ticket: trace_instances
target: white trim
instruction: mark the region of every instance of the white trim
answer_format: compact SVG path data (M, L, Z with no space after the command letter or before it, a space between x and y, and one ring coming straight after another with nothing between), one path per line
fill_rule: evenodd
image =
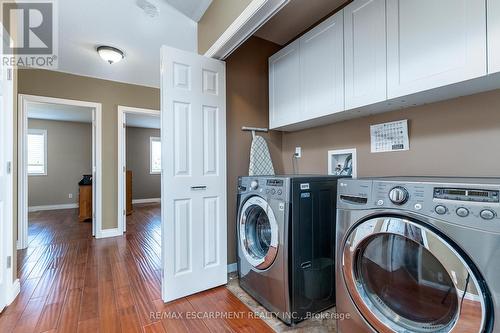
M123 234L119 228L113 228L111 229L104 229L102 230L97 238L108 238L113 237L122 236Z
M76 203L72 203L68 204L62 204L50 205L30 206L28 208L28 212L44 211L53 210L73 209L78 208L80 204Z
M132 200L132 204L137 204L154 203L161 203L161 198L148 198L144 199L134 199Z
M287 4L290 0L253 0L231 24L205 53L204 56L220 59L224 59L228 56L245 41L251 36L276 13Z
M149 157L150 169L150 174L153 175L157 174L161 174L161 164L160 167L160 171L153 171L152 168L152 143L155 142L160 142L161 145L161 138L159 137L155 137L151 136L150 139L149 149L150 151Z
M126 188L126 124L126 114L138 114L156 116L160 116L160 110L131 107L118 105L117 124L118 159L117 168L117 180L118 184L117 199L118 204L117 207L117 228L122 233L126 232L126 216L125 212Z
M43 137L44 151L44 169L43 173L29 173L28 171L28 176L47 176L47 171L48 167L47 163L48 147L48 143L47 130L45 129L31 129L29 127L27 132L29 136L29 134L36 135L42 135Z
M27 150L25 146L27 131L28 133L27 118L27 106L31 103L44 103L68 105L86 107L93 109L93 124L96 128L95 142L93 142L93 151L95 150L96 162L93 179L95 191L95 196L94 200L95 204L95 215L93 228L95 228L95 237L100 238L102 223L102 107L101 103L41 96L20 94L18 96L18 244L18 248L25 249L28 245L28 180L27 168L25 166Z
M238 270L237 265L237 263L230 263L232 264L228 264L227 267L228 274L231 273L236 272Z
M7 303L7 304L11 304L19 294L20 292L20 281L19 279L15 279L17 280L13 281L10 287L10 293L8 290Z

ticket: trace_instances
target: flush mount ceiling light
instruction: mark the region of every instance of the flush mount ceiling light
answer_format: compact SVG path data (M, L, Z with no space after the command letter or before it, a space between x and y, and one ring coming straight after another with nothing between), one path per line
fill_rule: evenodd
M116 63L120 61L124 58L124 52L116 48L109 46L97 46L97 51L101 58L111 64Z

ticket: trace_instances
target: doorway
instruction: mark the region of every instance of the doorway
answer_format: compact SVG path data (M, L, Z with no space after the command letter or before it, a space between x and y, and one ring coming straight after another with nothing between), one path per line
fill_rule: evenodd
M64 211L64 219L74 223L91 222L92 237L101 238L101 195L102 191L101 140L101 104L90 102L29 95L19 95L18 144L18 190L18 206L19 216L17 249L26 249L29 244L29 227L30 215L37 211L41 220L46 219L47 211L54 212L54 219L63 219L58 214Z
M158 227L160 222L161 178L161 158L160 111L158 110L118 106L118 168L117 172L118 178L118 214L118 229L122 232L127 232L127 222L133 223L142 219L139 215L158 216Z

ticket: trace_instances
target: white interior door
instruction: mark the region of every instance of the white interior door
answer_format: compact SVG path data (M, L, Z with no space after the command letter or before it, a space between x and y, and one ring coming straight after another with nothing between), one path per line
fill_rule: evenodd
M12 70L4 67L1 69L0 106L0 313L12 300L12 280L13 276L11 264L13 248L13 179L12 170L13 148L13 91Z
M161 107L162 163L162 258L164 270L163 283L163 301L169 301L227 283L226 145L225 74L225 66L224 62L168 47L162 47Z
M4 97L2 93L0 97L0 106L2 109L0 113L0 146L2 149L0 152L0 235L1 239L0 250L0 313L6 305L6 287L5 280L6 256L4 245L5 226L6 222L4 214L5 206L5 199L6 195L5 191L6 175L4 168L5 163L4 148L6 144L4 135L5 131L5 120ZM0 90L3 94L3 83Z

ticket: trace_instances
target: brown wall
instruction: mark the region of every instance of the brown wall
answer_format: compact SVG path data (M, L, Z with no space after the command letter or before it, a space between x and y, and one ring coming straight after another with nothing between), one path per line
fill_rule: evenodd
M78 203L78 193L79 189L78 184L84 174L91 174L92 170L92 127L91 123L30 119L28 119L28 129L45 129L47 132L47 165L46 167L47 175L40 175L28 176L28 206L35 206L69 204ZM71 192L73 198L68 198ZM87 112L90 114L90 108Z
M251 145L251 133L241 131L241 126L268 127L268 57L279 49L278 45L253 36L226 59L227 101L227 170L228 182L228 263L236 262L236 200L237 176L248 175L250 143ZM282 172L281 157L281 132L271 132L267 134L260 134L267 139L276 172Z
M126 127L126 162L127 170L132 171L132 199L144 199L161 198L161 174L150 174L150 137L160 137L160 130L156 129L133 127Z
M27 69L19 70L18 87L18 93L53 97L102 103L102 181L102 201L102 223L103 229L115 228L117 223L117 105L154 109L160 109L160 90L153 88L110 81L52 71L42 70Z
M243 11L246 7L250 4L251 0L213 0L211 4L198 23L198 54L204 54L224 32Z
M282 158L285 172L289 173L293 171L291 157L296 146L302 146L302 157L298 163L298 173L327 173L327 151L332 149L349 148L357 148L358 162L358 176L438 175L447 176L500 176L500 153L496 147L500 141L500 90L497 90L426 105L342 122L321 127L283 134L283 153ZM370 125L402 119L409 119L410 151L370 154Z

